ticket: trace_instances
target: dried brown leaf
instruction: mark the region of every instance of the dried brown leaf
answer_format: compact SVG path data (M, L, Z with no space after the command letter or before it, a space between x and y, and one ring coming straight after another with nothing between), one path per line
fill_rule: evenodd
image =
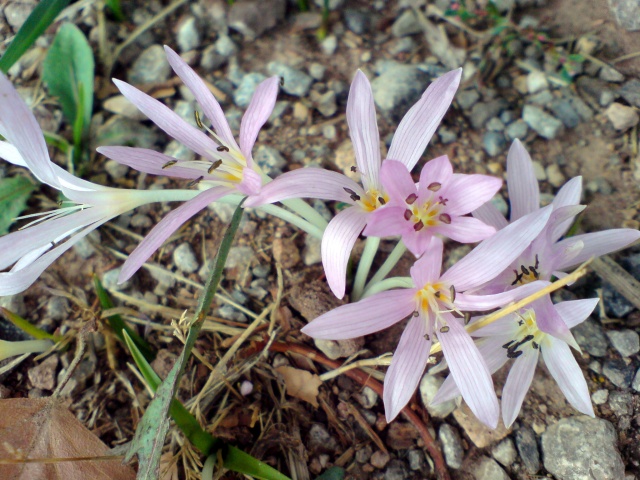
M0 464L0 479L29 480L35 479L58 480L133 480L136 474L131 468L122 465L120 459L106 460L90 460L75 461L71 459L92 457L104 457L109 455L109 448L83 425L77 419L59 400L49 398L33 399L20 398L0 400L0 462L30 459L70 459L69 461L57 461L53 463L36 462L30 463Z
M275 369L283 377L287 393L292 396L306 401L316 407L319 407L317 397L319 393L319 386L323 383L319 376L307 371L288 366L282 366Z

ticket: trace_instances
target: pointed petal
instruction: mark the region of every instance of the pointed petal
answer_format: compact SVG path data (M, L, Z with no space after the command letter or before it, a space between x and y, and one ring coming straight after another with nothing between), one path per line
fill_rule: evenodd
M529 348L525 348L522 355L516 359L512 366L503 390L502 397L502 415L505 426L509 428L517 417L525 396L528 391L534 376L539 354L537 349Z
M379 136L374 102L370 84L367 78L362 71L358 70L351 85L347 103L347 120L355 154L357 166L362 175L365 189L379 186L379 173L381 161L380 155Z
M384 329L398 322L412 313L415 309L415 289L399 289L382 292L354 303L347 304L336 308L320 316L304 327L301 331L314 338L337 340L355 338L370 334Z
M120 92L161 129L187 147L202 156L208 158L212 158L212 153L216 158L220 155L215 155L216 149L218 145L204 133L187 122L165 105L134 87L120 80L115 79L113 80Z
M429 247L431 241L434 236L433 232L429 229L422 230L418 232L416 232L412 229L408 231L405 231L402 236L402 241L410 252L417 257L421 257Z
M97 151L104 156L142 172L154 175L159 175L177 178L194 179L200 176L209 177L206 172L203 172L192 167L182 167L179 160L173 157L149 149L119 146L108 146L106 147L98 147ZM169 162L178 162L174 165L166 168L161 168Z
M186 202L166 215L146 236L130 255L123 266L118 280L119 284L129 279L148 259L174 232L194 215L211 203L234 191L234 189L223 187L214 187L204 191L192 199Z
M486 364L472 339L457 320L451 317L447 324L450 330L445 333L436 333L440 342L451 373L464 399L472 411L480 421L491 428L496 428L499 415L499 407L491 376Z
M28 167L25 161L20 154L16 147L5 141L0 141L0 158L1 158L17 166Z
M392 421L408 403L416 390L427 364L432 341L431 337L430 324L424 317L412 317L402 335L395 352L390 366L385 376L383 398L387 423ZM425 338L425 334L430 336Z
M544 237L541 235L538 239L543 245L547 244L547 245L555 243L558 239L564 235L574 222L577 215L583 211L586 207L582 205L571 205L558 207L554 206L554 210L551 216L546 229L548 235Z
M444 156L437 157L427 162L423 167L420 174L418 194L421 199L430 197L432 192L427 189L432 183L438 183L444 186L450 182L453 176L453 169L451 163L446 155Z
M507 226L508 224L507 220L504 217L498 210L492 202L487 202L472 212L472 215L485 223L485 224L490 225L499 230Z
M381 174L381 181L385 191L389 196L392 202L399 202L404 208L407 197L412 194L417 194L417 188L410 174L405 165L398 161L394 160L386 160L382 163Z
M587 299L561 302L555 305L556 312L561 316L568 328L572 328L581 323L588 318L595 308L599 301L599 298L595 298L591 299Z
M546 295L531 304L536 313L536 321L538 329L563 341L580 352L580 348L562 317L556 310L549 295Z
M414 167L424 152L435 131L449 108L460 82L462 69L456 69L441 76L431 83L420 99L407 113L402 120L395 133L388 153L387 158L398 160L405 164L410 172Z
M334 200L350 204L354 204L350 194L344 189L349 189L361 197L365 195L361 186L344 175L336 172L314 167L308 167L291 171L278 176L275 180L264 185L258 195L248 198L245 203L246 207L272 203L294 198L317 198L325 200Z
M512 222L521 218L526 215L535 211L540 207L540 198L538 182L535 176L531 159L528 153L520 141L517 138L513 143L508 153L507 160L507 183L511 208L510 221Z
M502 180L498 178L485 175L466 175L454 174L446 187L446 198L448 199L446 211L451 216L463 215L471 212L477 209L490 200L500 189L502 185Z
M562 270L578 265L592 257L604 255L629 246L640 239L640 231L631 229L612 229L599 232L577 235L561 241L556 246L556 248L562 248L562 246L570 242L582 241L584 246L580 253L572 258L561 261L559 265L555 266L555 269Z
M476 218L461 216L456 216L451 218L451 223L441 225L431 229L434 233L438 233L461 243L473 243L481 241L488 238L497 232L495 228L484 223Z
M437 237L432 237L431 241L427 250L414 264L410 270L410 274L415 286L420 288L429 283L435 283L440 276L442 265L443 250L444 248L443 241Z
M547 206L510 224L484 241L446 272L442 275L442 280L455 285L459 292L479 286L495 277L509 266L536 237L545 226L552 211L552 206Z
M220 105L211 92L202 78L175 52L167 46L164 46L165 51L168 61L175 72L192 93L203 110L204 114L211 123L214 131L225 143L229 147L235 150L240 150L234 138L227 120Z
M549 371L556 381L567 399L572 406L581 412L592 417L595 416L593 410L587 384L580 368L567 344L548 336L541 350L542 356Z
M552 202L555 208L567 206L579 205L582 192L582 176L578 176L573 178L564 185L562 187L558 192Z
M260 192L262 184L262 176L250 167L244 167L242 175L242 181L237 185L237 189L242 193L248 196L255 196Z
M530 295L540 290L551 283L542 281L537 281L526 284L505 292L488 295L476 295L461 293L457 293L455 303L458 308L463 311L484 311L499 307L502 307L513 301L517 301Z
M240 149L251 167L252 150L260 130L269 118L274 108L278 92L279 84L279 79L276 75L265 80L258 85L252 97L249 105L242 119L239 136L240 142Z
M385 237L403 234L409 230L412 231L411 224L403 217L405 209L401 207L386 206L388 207L378 209L372 212L369 216L366 227L363 232L364 236Z
M321 246L322 261L327 281L333 293L339 298L343 298L346 287L346 271L351 251L358 237L367 223L368 213L358 207L349 207L336 215L329 223L323 235Z

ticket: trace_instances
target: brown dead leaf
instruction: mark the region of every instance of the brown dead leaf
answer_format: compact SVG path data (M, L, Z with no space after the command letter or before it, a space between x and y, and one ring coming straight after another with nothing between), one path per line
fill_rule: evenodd
M109 448L83 425L76 418L65 406L55 399L48 398L32 399L20 398L0 400L0 462L8 460L41 459L72 459L82 457L103 457L109 455ZM80 461L58 461L54 463L35 462L31 463L0 464L0 479L28 480L36 479L53 480L134 480L135 472L129 467L123 466L120 459L108 460L94 460L89 459Z
M288 366L282 366L275 369L283 377L287 394L311 403L315 407L319 406L317 399L319 392L318 388L322 384L322 380L318 376L307 371Z

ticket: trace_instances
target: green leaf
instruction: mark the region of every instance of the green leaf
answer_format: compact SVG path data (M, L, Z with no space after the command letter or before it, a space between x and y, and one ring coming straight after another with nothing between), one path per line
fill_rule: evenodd
M35 41L53 22L58 15L70 2L70 0L41 0L23 24L0 60L0 70L6 74L13 65L29 48Z
M6 234L17 216L24 210L27 201L31 194L35 190L35 186L25 177L17 176L15 177L0 179L0 235Z
M343 480L346 471L342 468L334 466L326 470L323 474L316 478L316 480Z
M93 106L94 66L93 52L81 30L71 23L65 23L60 28L48 52L44 62L42 78L47 85L50 93L58 98L64 114L68 122L74 126L79 122L78 117L82 118L83 138L87 138Z
M3 307L0 307L0 312L8 321L21 330L36 339L47 339L58 343L63 337L53 335L35 326L25 319L9 310Z
M121 9L119 0L105 0L105 4L110 11L116 21L120 22L124 20L125 18L124 14L123 14Z
M254 477L263 480L291 480L291 479L267 464L258 460L241 450L233 446L229 446L225 456L223 454L224 462L224 467L230 470Z

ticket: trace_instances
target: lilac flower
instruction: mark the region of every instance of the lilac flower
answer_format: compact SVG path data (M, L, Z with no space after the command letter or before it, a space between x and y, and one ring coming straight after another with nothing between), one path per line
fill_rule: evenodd
M260 130L272 112L278 91L278 77L271 77L258 85L240 125L239 145L235 141L228 123L219 104L202 79L169 47L165 47L167 58L173 69L193 94L205 115L213 126L213 130L207 129L213 138L191 125L163 104L125 82L114 80L123 95L165 132L199 155L200 159L193 161L182 161L149 149L125 147L100 147L97 151L114 160L146 173L189 179L194 183L202 182L212 186L168 215L156 225L129 257L122 270L119 281L123 282L132 276L159 246L185 222L209 204L227 195L238 192L252 197L259 193L263 182L262 173L252 157L252 150Z
M351 85L347 106L347 119L354 148L357 168L361 175L362 186L342 174L317 168L305 168L285 173L263 188L261 193L245 202L247 207L262 203L271 203L292 198L316 198L339 201L351 205L333 218L324 232L321 247L323 264L329 285L336 297L343 298L346 286L346 270L351 251L358 237L368 222L371 213L386 203L390 199L380 179L381 159L379 145L380 140L377 125L375 108L370 83L362 72L358 71ZM427 145L448 108L458 87L461 75L461 68L441 76L430 85L421 98L407 113L398 127L389 150L387 157L401 162L411 171L422 155Z
M543 332L540 328L540 322L549 322L548 316L559 317L568 328L572 328L585 320L597 305L598 299L568 301L553 305L548 295L514 314L503 318L472 333L473 336L482 338L477 345L491 372L496 372L510 359L514 359L502 393L502 417L506 427L510 427L517 417L526 394L531 384L540 353L549 371L572 406L586 415L594 416L589 391L581 370L573 356L567 343ZM434 405L454 398L460 394L453 377L449 376L432 401Z
M487 425L495 427L498 419L498 405L489 371L471 338L465 331L461 318L454 317L453 313L460 315L464 310L483 311L495 308L528 295L541 287L541 282L533 283L511 291L495 295L470 295L466 292L484 283L495 276L521 252L545 225L551 212L550 208L538 211L515 222L483 242L446 272L440 275L443 248L442 239L431 237L430 254L422 256L410 270L413 287L382 292L355 303L339 307L319 317L303 328L303 332L315 338L339 340L362 336L384 329L411 315L409 322L401 338L385 379L383 397L387 420L391 421L410 400L426 366L434 334L438 338L452 374L471 410Z
M0 111L0 133L8 142L0 141L0 157L16 165L26 167L41 181L60 191L67 197L69 206L47 213L31 215L26 217L40 217L23 229L0 238L0 270L11 269L0 273L0 296L18 293L27 289L51 263L93 230L107 221L142 204L163 200L187 200L193 196L193 192L182 191L170 198L166 196L167 192L126 190L104 187L76 178L50 160L44 137L33 115L6 77L0 73L0 97L2 104Z
M482 175L469 175L453 174L452 166L446 155L427 162L422 169L418 186L414 183L406 166L400 162L393 160L384 160L381 171L381 182L390 199L386 207L372 212L363 234L367 236L379 236L402 235L402 239L407 248L416 256L422 255L434 234L440 234L462 243L471 243L481 241L495 233L495 228L487 225L475 218L463 216L490 200L501 187L502 181L498 178Z

